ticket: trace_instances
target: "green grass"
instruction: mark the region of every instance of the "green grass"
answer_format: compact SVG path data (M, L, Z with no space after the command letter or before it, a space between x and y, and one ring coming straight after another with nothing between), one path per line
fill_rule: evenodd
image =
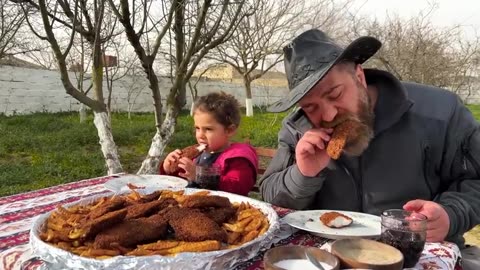
M8 195L98 176L105 175L105 164L99 147L97 133L93 123L93 118L91 114L85 123L79 123L78 113L37 113L30 115L20 115L8 117L0 114L0 196ZM130 121L124 113L114 113L112 117L112 125L113 135L118 147L123 167L126 172L136 172L139 168L149 149L151 140L155 131L153 114L133 114ZM234 140L239 141L249 140L252 144L260 146L275 147L277 143L277 135L283 115L256 112L255 118L244 117L237 135ZM193 131L193 119L186 113L182 113L179 119L176 131L166 151L195 143Z

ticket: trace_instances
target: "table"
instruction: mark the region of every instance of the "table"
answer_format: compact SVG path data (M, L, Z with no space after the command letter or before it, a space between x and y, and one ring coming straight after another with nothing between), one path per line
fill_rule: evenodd
M56 205L70 203L90 196L107 194L111 193L102 186L112 176L106 176L52 187L40 190L0 198L0 269L9 270L16 270L22 269L38 269L42 262L34 260L24 264L32 255L28 242L29 238L29 229L36 216L55 209ZM460 263L460 252L456 244L445 242L440 243L427 243L421 258L415 269L435 269L461 270ZM284 223L281 236L275 246L292 244L297 245L321 247L328 246L328 240L302 231L294 230ZM236 269L262 269L263 251L254 258L237 266ZM277 207L273 207L281 218L294 210Z

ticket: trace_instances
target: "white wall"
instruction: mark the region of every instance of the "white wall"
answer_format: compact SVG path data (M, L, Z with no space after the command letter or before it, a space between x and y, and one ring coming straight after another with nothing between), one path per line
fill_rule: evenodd
M68 95L62 85L58 71L22 68L0 65L0 112L9 115L17 113L22 114L34 112L46 112L75 111L79 109L79 102ZM127 111L130 103L134 112L153 112L151 93L148 87L148 82L142 77L128 77L115 82L112 97L112 111ZM243 105L245 101L245 92L242 85L218 81L202 81L198 83L199 96L214 91L223 91L233 94ZM271 87L253 86L253 102L254 106L270 104L287 94L288 90L286 87ZM162 98L166 98L171 84L169 78L159 77ZM470 104L480 104L480 85L466 102ZM187 104L185 108L190 109L191 97L187 89ZM76 84L74 73L70 73L71 81ZM88 87L90 80L84 83ZM92 90L88 95L92 95Z
M41 112L75 111L79 109L79 102L67 94L60 80L60 74L56 71L23 68L8 66L0 66L0 112L8 115ZM142 77L127 77L115 82L112 97L112 111L127 111L130 103L134 112L153 112L152 97L147 81ZM235 84L218 81L200 81L197 86L200 95L215 91L224 91L234 95L242 105L245 101L245 92L242 84ZM253 86L253 97L254 105L264 105L272 103L285 95L289 90L285 87L263 87ZM167 97L171 84L170 79L165 77L159 77L162 99ZM184 108L190 108L191 98L189 90L187 88L187 104ZM77 85L74 73L69 73L73 84ZM107 96L106 86L104 82L104 96ZM84 84L87 88L91 81L87 80ZM91 97L93 91L89 93Z

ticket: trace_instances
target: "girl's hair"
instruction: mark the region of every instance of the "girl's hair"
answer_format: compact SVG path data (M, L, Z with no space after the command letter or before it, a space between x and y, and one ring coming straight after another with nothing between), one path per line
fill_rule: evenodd
M232 127L230 126L233 125L237 128L239 127L241 117L240 112L240 106L238 102L234 96L221 91L222 92L216 92L210 93L204 96L198 97L194 104L194 112L198 110L204 112L209 113L221 124L226 128Z

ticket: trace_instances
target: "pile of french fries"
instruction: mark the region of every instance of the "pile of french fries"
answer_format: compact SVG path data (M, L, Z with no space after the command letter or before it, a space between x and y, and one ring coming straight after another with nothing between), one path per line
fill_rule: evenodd
M239 203L236 202L232 204L236 210L236 214L228 223L224 223L222 227L227 233L228 237L228 243L223 243L214 240L210 240L199 242L194 242L176 241L175 239L163 240L147 244L139 245L134 249L129 249L119 246L114 249L102 249L94 248L93 240L88 238L83 237L85 232L80 229L80 225L85 224L88 214L95 209L100 207L114 197L104 197L88 205L78 205L67 208L60 206L50 215L45 224L44 229L39 235L42 240L62 249L81 256L99 259L105 259L120 255L135 256L143 256L154 255L171 256L183 252L201 252L235 248L258 237L266 232L270 225L266 216L258 209L248 203L243 202ZM182 204L188 196L204 196L208 195L209 191L203 191L190 195L185 195L183 190L177 191L163 190L158 199L167 198L173 198ZM143 195L134 190L126 195L119 195L130 201L135 201L141 199Z
M268 220L262 212L248 203L240 202L242 203L233 203L234 207L237 208L236 215L235 219L233 223L224 223L223 228L227 231L229 248L233 248L243 244L252 240L259 236L264 234L269 228L269 224Z

